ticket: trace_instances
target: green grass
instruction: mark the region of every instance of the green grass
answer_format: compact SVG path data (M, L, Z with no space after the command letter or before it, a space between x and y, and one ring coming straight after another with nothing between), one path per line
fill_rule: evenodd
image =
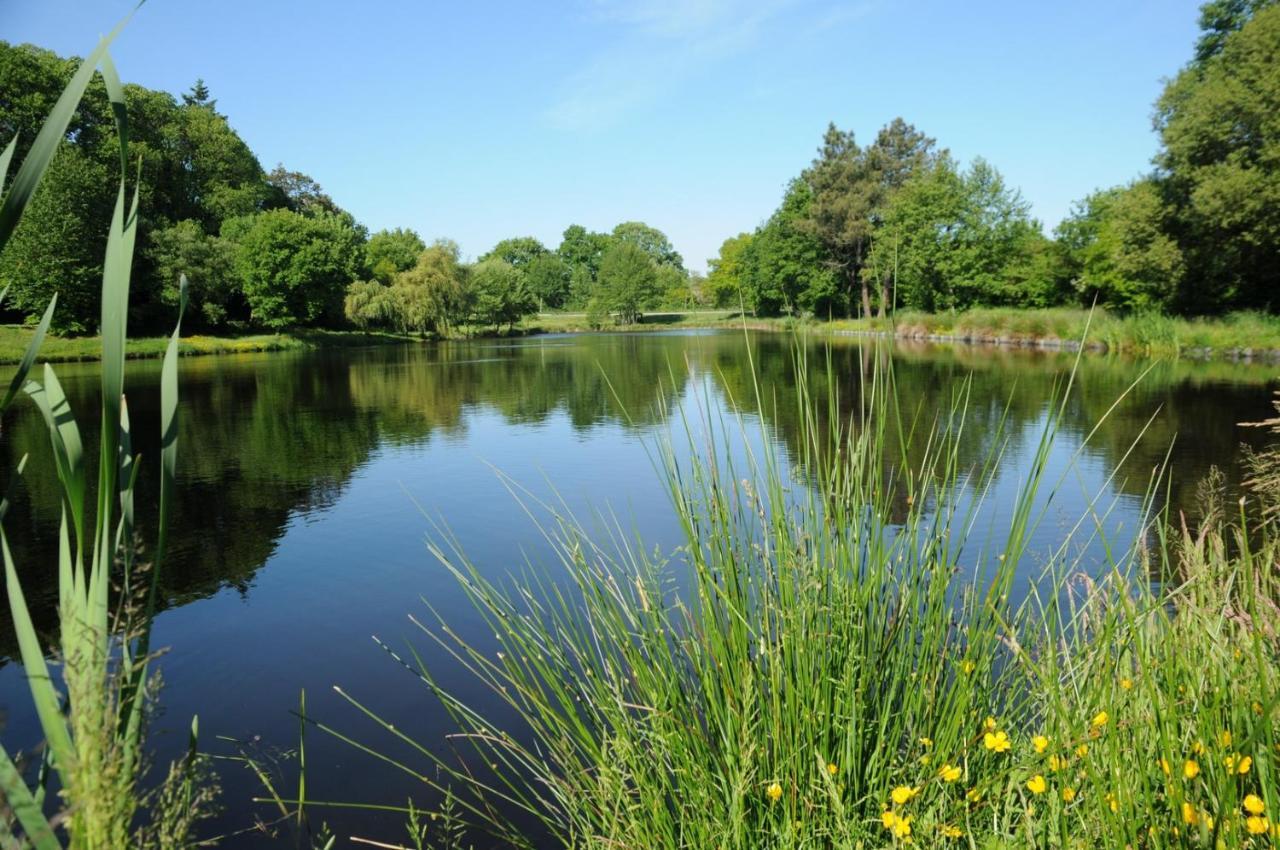
M1152 314L1121 316L1103 310L1091 311L1069 308L1022 309L1010 308L981 308L954 314L929 314L902 310L893 320L840 320L816 325L834 331L871 331L909 336L937 335L966 341L1027 343L1041 341L1078 341L1086 338L1111 352L1155 356L1218 356L1251 348L1256 353L1280 350L1280 317L1248 312L1234 313L1218 318L1178 318Z
M605 331L647 331L684 328L740 328L742 323L740 310L693 310L687 311L647 311L639 323L627 325L616 325L610 322L601 327L593 327L585 312L542 313L526 318L519 327L527 333L559 333Z
M195 335L184 337L179 344L179 356L187 356L297 350L333 347L349 347L409 342L417 338L389 333L353 331L306 330L285 333L236 336L215 336ZM100 337L64 337L46 336L39 352L38 362L61 362L99 360L101 355ZM0 325L0 363L18 363L34 333L34 328L17 325ZM169 337L143 337L128 340L126 354L128 358L162 358L169 341Z
M801 326L813 334L868 333L909 337L937 337L962 342L1029 344L1036 343L1074 343L1085 339L1093 348L1114 353L1146 356L1211 358L1238 355L1248 348L1254 355L1280 351L1280 317L1248 312L1233 313L1219 318L1177 318L1151 314L1122 316L1100 309L1092 312L1075 308L978 308L954 314L932 314L901 310L894 319L841 319L831 320L745 317L746 326L756 330L791 330ZM624 326L605 325L604 331L647 331L668 328L742 328L744 320L740 311L733 310L649 312L642 323ZM521 326L527 333L586 332L594 330L583 313L547 313L526 319Z
M837 401L844 377L799 363L798 387L825 381L825 404L802 392L797 407L805 431L792 470L809 486L793 488L768 442L744 459L728 449L747 422L698 419L674 424L689 452L666 443L655 454L685 540L667 555L617 526L602 533L512 487L558 554L553 564L534 564L510 581L493 579L446 538L434 550L495 636L497 647L467 644L451 628L449 612L417 618L428 645L411 653L409 665L453 714L460 762L430 741L413 741L352 694L338 692L382 728L398 754L414 749L428 767L389 762L430 785L460 787L472 818L512 846L536 846L503 812L519 811L571 848L869 848L907 845L982 848L1265 847L1280 804L1280 535L1274 525L1229 515L1218 495L1199 529L1185 530L1151 514L1159 479L1149 489L1147 532L1133 549L1116 549L1084 579L1068 541L1051 553L1031 552L1029 543L1059 482L1046 477L1059 417L1053 415L1023 470L1021 489L1004 527L979 533L963 480L981 496L1003 459L1000 434L976 469L959 462L967 389L958 384L950 406L924 412L898 396L891 372L868 361L867 377L847 407ZM462 699L435 680L441 653L469 671L488 697ZM1016 574L1043 576L1024 604L1009 599ZM1077 539L1102 533L1105 505L1077 528ZM1064 387L1052 410L1061 411L1071 390Z

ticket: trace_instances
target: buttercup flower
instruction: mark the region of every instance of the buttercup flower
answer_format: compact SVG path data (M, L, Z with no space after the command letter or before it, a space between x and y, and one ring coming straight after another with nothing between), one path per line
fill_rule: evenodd
M838 771L838 767L833 763L828 763L826 767L828 774L834 776Z
M983 741L986 749L999 753L1007 752L1011 747L1011 743L1006 733L1002 731L990 732L985 733Z
M1078 758L1083 758L1087 755L1088 751L1088 745L1083 743L1082 743L1075 748L1075 753Z
M1183 821L1188 825L1195 825L1198 821L1198 817L1194 806L1189 802L1184 801L1181 808Z
M1062 799L1066 802L1071 803L1076 797L1077 793L1072 787L1067 787L1062 790Z
M773 782L766 788L766 795L771 802L776 802L782 797L782 786L777 782Z
M1125 690L1131 690L1133 686L1133 680L1127 677L1120 680L1120 686Z
M1095 728L1099 728L1104 726L1108 723L1109 717L1108 713L1104 710L1096 714L1093 718L1090 724Z
M1238 773L1242 775L1246 774L1250 771L1252 764L1252 758L1249 756L1244 756L1239 762L1236 769Z
M1197 762L1193 760L1185 760L1183 768L1183 775L1186 780L1194 779L1200 772L1200 768Z
M997 726L997 720L992 716L988 716L984 722L984 729L989 732L991 731L995 731Z
M904 805L909 802L917 796L920 790L918 787L904 786L898 786L893 789L891 793L891 798L894 803L899 806Z
M1038 754L1044 752L1050 744L1050 739L1042 735L1036 735L1031 740L1033 747Z
M939 829L944 837L953 839L962 837L964 833L960 828L953 825L944 825Z
M1243 805L1246 811L1253 815L1261 815L1265 810L1265 804L1263 800L1256 795L1252 794L1248 794L1243 801Z
M944 781L948 783L956 781L961 777L962 771L959 766L944 764L939 771L939 775Z
M1259 835L1267 833L1270 827L1269 819L1263 816L1256 816L1251 816L1246 819L1246 827L1249 833L1255 835Z
M1035 794L1043 794L1047 789L1047 783L1045 779L1042 775L1037 774L1026 783L1028 790Z

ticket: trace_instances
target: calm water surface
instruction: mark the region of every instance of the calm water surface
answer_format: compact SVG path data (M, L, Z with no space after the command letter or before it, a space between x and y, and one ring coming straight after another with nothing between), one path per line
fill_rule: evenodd
M446 527L481 569L497 577L537 564L546 554L533 520L521 510L496 471L543 497L555 493L585 518L611 516L650 545L668 549L681 541L650 454L667 431L656 414L660 403L714 420L735 398L746 411L747 445L771 440L783 458L796 441L791 343L782 337L700 332L596 335L194 359L182 363L179 487L172 558L162 579L165 609L156 622L156 644L165 646L163 708L151 742L165 761L182 748L191 715L198 713L206 749L234 753L217 735L254 742L263 755L295 745L298 723L291 712L304 688L310 714L360 739L386 745L386 737L331 691L339 684L423 743L443 752L449 723L423 685L394 663L370 638L431 649L406 615L429 618L425 599L471 640L492 642L424 543ZM1151 473L1171 450L1171 509L1194 511L1196 484L1216 464L1237 487L1240 444L1262 436L1236 423L1267 417L1276 370L1225 364L1156 364L1070 464L1087 434L1147 365L1089 357L1083 363L1053 458L1053 477L1064 481L1034 539L1039 550L1052 551L1094 498L1108 536L1131 541ZM945 407L971 375L964 459L976 464L990 449L1005 415L1005 459L992 484L984 517L998 529L1045 423L1051 397L1072 366L1068 356L989 349L898 347L892 355L901 398L927 416ZM31 454L24 490L6 522L29 597L44 628L53 624L57 490L45 429L31 405L17 404L3 423L0 449L10 470L23 452ZM433 804L422 784L314 731L307 741L309 795L312 799ZM6 747L34 746L39 739L6 618L0 636L0 699ZM158 437L158 363L132 364L128 399L148 482L153 481ZM259 790L245 771L228 763L223 776L226 810L215 828L235 830L272 811L247 802ZM844 407L853 404L868 355L854 340L814 346L812 362L831 357ZM340 833L400 841L404 832L395 818L334 809L321 815ZM70 365L58 369L74 408L83 417L96 406L96 368ZM748 345L761 374L765 413L756 410L748 363ZM478 700L484 696L441 662L441 676ZM264 838L243 834L225 846L275 846ZM1074 550L1089 565L1093 552L1086 540ZM285 762L280 768L290 786L296 768Z

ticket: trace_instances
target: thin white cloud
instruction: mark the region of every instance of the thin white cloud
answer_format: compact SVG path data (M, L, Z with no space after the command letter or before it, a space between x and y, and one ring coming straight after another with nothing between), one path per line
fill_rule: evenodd
M552 126L574 131L596 129L615 124L622 118L656 102L695 73L754 45L770 21L798 0L650 0L629 3L622 0L589 0L588 13L620 30L617 41L594 56L585 67L567 79L558 98L545 112Z

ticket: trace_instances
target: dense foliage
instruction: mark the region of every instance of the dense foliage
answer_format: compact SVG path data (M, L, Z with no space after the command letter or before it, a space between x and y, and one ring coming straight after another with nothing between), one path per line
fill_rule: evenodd
M979 158L965 168L933 140L899 118L884 126L870 145L860 146L852 133L830 125L811 165L788 187L778 211L752 233L727 239L711 266L707 296L719 305L743 304L760 314L885 315L886 310L954 311L979 306L1103 305L1121 311L1214 314L1243 309L1278 312L1277 279L1280 255L1280 12L1273 0L1212 0L1201 9L1201 34L1192 60L1166 87L1155 107L1161 146L1152 171L1125 186L1095 192L1078 203L1049 240L1029 213L1029 206L992 165Z

